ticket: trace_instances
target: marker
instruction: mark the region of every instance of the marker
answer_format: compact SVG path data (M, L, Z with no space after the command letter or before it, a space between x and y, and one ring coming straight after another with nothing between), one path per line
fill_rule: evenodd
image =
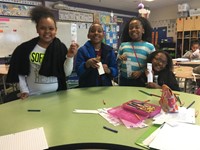
M194 100L187 108L187 109L191 107L195 102Z
M31 112L40 112L42 110L35 110L37 109L33 110L35 109L30 109L26 111Z
M112 132L117 133L118 133L118 131L107 127L105 126L103 126L103 128Z

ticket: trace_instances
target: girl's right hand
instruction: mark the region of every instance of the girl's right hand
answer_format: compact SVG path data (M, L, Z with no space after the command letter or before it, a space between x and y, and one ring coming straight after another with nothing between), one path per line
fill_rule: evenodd
M157 83L153 82L148 82L146 86L148 88L161 89L161 85L160 87Z
M20 93L20 97L22 100L28 98L29 97L29 93Z
M127 57L124 53L123 55L119 55L119 57L118 58L123 61L126 61L127 59Z

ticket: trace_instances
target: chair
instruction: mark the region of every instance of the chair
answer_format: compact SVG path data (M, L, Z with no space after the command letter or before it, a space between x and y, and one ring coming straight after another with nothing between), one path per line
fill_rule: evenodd
M20 91L18 90L16 91L11 91L13 92L6 94L8 95L4 95L2 98L4 104L5 103L13 101L19 99L18 93L19 95Z

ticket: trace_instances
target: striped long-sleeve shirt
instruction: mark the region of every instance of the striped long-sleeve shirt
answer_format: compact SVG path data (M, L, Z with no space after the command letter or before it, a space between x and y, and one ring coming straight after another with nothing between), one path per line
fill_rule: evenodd
M144 67L146 66L146 60L149 54L156 50L155 49L154 45L148 42L125 42L120 45L118 53L118 58L121 55L125 54L127 56L127 60L128 60L130 65L131 65L131 71L144 71ZM126 78L128 78L127 73L127 61L121 61L120 62L119 66L120 70L120 75ZM137 59L136 57L137 54ZM136 56L135 54L136 52ZM139 61L139 65L138 63Z

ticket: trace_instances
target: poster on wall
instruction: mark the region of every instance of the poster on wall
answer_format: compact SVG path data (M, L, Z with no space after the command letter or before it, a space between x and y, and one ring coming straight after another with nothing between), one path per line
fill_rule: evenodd
M93 14L94 13L87 13L83 12L73 11L59 10L59 20L65 21L69 21L82 22L93 22L94 17Z
M25 0L0 0L0 2L6 2L19 4L32 5L42 5L42 2L37 1Z
M110 15L101 13L100 16L100 22L103 24L110 24L111 23L111 19Z
M16 4L0 3L0 16L15 16L28 17L29 15L29 10L33 8L34 6L21 5L17 4Z

